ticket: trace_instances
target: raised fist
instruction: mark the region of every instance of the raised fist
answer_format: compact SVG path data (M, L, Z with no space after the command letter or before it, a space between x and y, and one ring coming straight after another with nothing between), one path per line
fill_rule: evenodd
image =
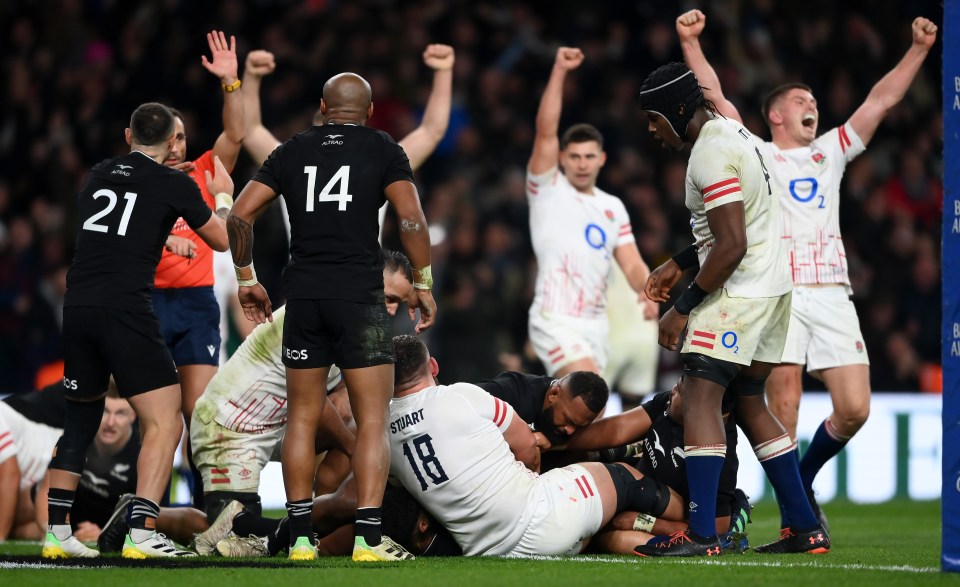
M573 70L580 66L584 59L584 53L578 48L560 47L557 52L555 65L565 70Z
M935 43L938 27L928 19L923 17L918 17L912 22L913 44L928 49Z
M455 59L455 54L454 50L451 46L440 44L432 44L427 46L423 54L423 58L425 65L435 70L448 70L453 67Z
M676 29L681 42L684 41L698 38L705 26L706 20L705 14L696 8L680 15L676 21Z
M271 74L275 69L276 65L274 56L271 52L264 50L255 50L248 53L245 63L245 74L261 77Z

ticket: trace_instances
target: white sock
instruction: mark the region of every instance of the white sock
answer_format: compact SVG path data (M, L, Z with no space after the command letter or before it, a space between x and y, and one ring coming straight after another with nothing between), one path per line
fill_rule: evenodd
M47 531L53 533L56 538L61 541L67 540L71 537L72 533L72 527L68 524L50 524Z

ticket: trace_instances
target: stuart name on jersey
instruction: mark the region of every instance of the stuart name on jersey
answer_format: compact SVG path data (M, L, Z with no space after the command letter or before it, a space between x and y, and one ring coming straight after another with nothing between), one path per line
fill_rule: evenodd
M538 264L535 298L531 310L551 314L582 318L599 318L605 316L607 283L614 252L618 246L634 242L632 228L625 208L619 199L595 187L593 195L582 194L575 189L557 167L543 174L527 176L526 192L530 208L530 223L532 242Z
M865 150L862 142L849 123L823 134L806 147L782 150L770 142L764 143L764 156L771 173L775 192L780 198L784 246L793 282L798 285L815 284L843 284L849 286L848 267L839 224L839 208L840 186L846 165Z

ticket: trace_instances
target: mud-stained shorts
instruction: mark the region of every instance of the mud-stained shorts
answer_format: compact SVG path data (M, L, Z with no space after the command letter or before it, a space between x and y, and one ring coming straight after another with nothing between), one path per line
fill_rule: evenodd
M289 300L286 305L286 318L284 323L282 356L283 364L289 368L302 369L324 367L335 363L342 369L363 368L395 362L389 315L383 303L368 304L342 300Z

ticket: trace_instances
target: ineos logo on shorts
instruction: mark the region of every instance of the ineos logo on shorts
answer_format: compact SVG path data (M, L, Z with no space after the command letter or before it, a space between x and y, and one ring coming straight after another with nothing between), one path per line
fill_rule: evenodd
M294 360L304 360L308 359L308 351L305 349L301 350L291 349L284 347L284 351L285 357Z
M75 379L71 380L64 376L63 381L64 389L73 390L78 390L77 380Z

